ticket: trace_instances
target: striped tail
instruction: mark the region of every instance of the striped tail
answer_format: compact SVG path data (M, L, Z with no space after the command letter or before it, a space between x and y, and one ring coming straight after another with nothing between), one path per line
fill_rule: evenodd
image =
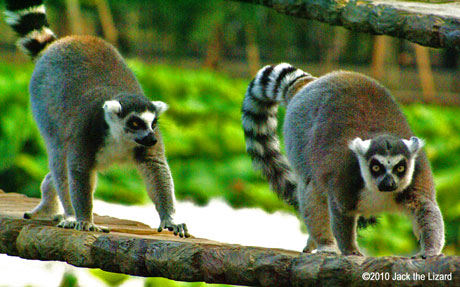
M5 14L7 23L19 36L18 47L28 55L34 58L49 44L54 41L56 37L53 32L49 29L49 25L46 18L45 7L42 0L6 0L6 9Z
M284 63L283 64L266 66L259 71L254 79L250 84L246 93L242 108L242 123L244 131L246 144L246 150L251 157L255 168L260 169L269 182L271 189L277 193L280 197L288 203L296 207L298 203L295 195L295 191L297 184L286 157L282 155L280 148L280 142L277 133L277 120L278 104L281 102L288 103L293 95L291 95L290 90L298 90L294 86L302 80L307 80L311 81L315 78L309 74L288 64Z

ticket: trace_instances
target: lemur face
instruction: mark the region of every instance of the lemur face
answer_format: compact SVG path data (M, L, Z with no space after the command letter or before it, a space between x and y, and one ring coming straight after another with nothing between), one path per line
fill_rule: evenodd
M133 112L127 116L123 123L124 127L124 131L126 132L127 136L131 136L134 141L139 144L145 146L153 146L157 141L154 135L158 118L155 112L146 111L140 114Z
M401 192L409 186L412 180L415 164L415 160L418 152L423 146L423 141L416 137L411 137L411 140L400 139L393 136L386 135L380 136L373 139L363 141L359 138L354 139L349 145L350 149L354 152L358 159L361 171L361 175L365 183L366 188L380 192Z
M119 101L115 100L105 102L103 107L104 111L104 116L107 124L108 124L111 135L115 138L140 145L148 147L155 145L157 141L154 134L156 129L159 115L167 109L167 105L165 103L157 101L151 102L146 106L144 111L139 112L139 107L136 107L133 111L129 112L123 109Z

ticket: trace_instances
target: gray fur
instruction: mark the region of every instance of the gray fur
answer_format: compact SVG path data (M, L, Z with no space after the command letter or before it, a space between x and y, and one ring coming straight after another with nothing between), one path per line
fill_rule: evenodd
M268 178L272 182L282 182L288 179L287 174L294 174L296 179L296 195L299 205L299 210L304 219L310 236L304 252L309 252L316 246L319 252L335 252L339 249L343 255L361 255L356 243L356 222L360 214L373 214L377 212L405 212L414 219L414 230L420 238L421 250L418 256L423 257L440 255L444 242L444 228L442 216L436 202L434 185L430 166L422 149L422 141L414 136L402 113L390 93L374 80L357 73L347 72L335 72L316 79L298 83L293 83L283 96L275 101L287 103L286 113L283 130L287 157L289 163L283 173L274 174L274 178ZM396 182L396 189L392 192L384 192L376 188L367 188L373 184L364 175L363 170L369 168L369 162L377 153L389 169L395 166L396 159L403 158L409 163L413 162L413 170ZM274 84L272 79L276 78L269 75L261 87L256 87L260 91L269 91ZM265 145L261 144L262 149L257 149L257 154L265 154ZM259 83L258 79L263 68L251 85ZM247 93L243 110L248 109ZM252 125L242 122L245 129ZM272 70L280 73L276 66L272 66ZM246 138L247 145L254 140ZM258 105L257 110L264 109ZM364 162L361 166L359 158ZM277 164L269 161L269 165ZM275 149L279 151L279 144Z
M167 109L167 104L158 101L152 102L146 98L136 78L114 47L99 38L87 36L71 36L53 41L41 52L37 60L30 84L31 105L34 118L45 141L49 159L50 172L44 179L41 187L42 193L42 202L32 211L25 214L25 218L38 218L54 216L57 212L59 199L64 209L64 218L57 226L79 230L100 231L107 229L94 225L92 212L93 196L97 180L97 171L105 168L114 163L131 163L136 165L143 176L147 186L149 196L155 204L161 220L159 231L166 227L181 236L189 236L185 224L173 224L174 206L174 185L165 156L164 147L159 128L155 126L154 119ZM127 132L127 119L134 114L145 123L145 129Z

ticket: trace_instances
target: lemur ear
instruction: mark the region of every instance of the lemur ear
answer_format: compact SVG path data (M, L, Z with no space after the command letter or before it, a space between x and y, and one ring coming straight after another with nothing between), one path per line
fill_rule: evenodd
M152 101L152 104L155 106L157 114L160 115L168 109L170 107L167 104L161 101Z
M371 142L371 139L363 141L361 138L357 137L349 143L349 147L355 154L363 156L368 150L370 146Z
M408 140L402 139L402 140L407 147L409 151L411 154L415 154L419 152L424 145L424 141L417 137L413 136Z
M122 107L120 103L116 100L109 100L104 103L103 108L106 113L113 113L118 115L121 113Z

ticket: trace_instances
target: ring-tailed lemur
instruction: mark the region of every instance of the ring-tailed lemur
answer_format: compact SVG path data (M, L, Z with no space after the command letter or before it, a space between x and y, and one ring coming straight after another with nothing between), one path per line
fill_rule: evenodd
M64 216L57 226L90 231L108 231L104 228L94 225L92 212L93 194L96 185L97 171L106 167L113 163L135 163L143 176L147 186L149 196L155 204L161 220L159 231L166 227L182 237L189 235L185 224L177 224L173 223L174 203L174 185L165 156L164 147L158 125L158 118L168 108L165 103L158 101L150 101L144 94L135 76L114 47L101 39L89 36L71 36L58 39L48 27L43 0L6 0L7 22L20 37L18 44L20 48L37 61L29 87L33 115L46 144L49 160L50 173L45 177L41 185L42 201L34 210L25 214L24 218L38 218L52 216L58 212L60 202L64 209Z
M274 191L291 204L298 206L309 232L309 239L303 252L310 252L316 244L319 252L337 252L337 245L343 255L361 255L356 243L356 220L359 215L369 215L385 211L398 211L407 213L413 218L414 232L421 243L421 252L417 255L423 258L440 254L444 243L444 227L441 213L435 198L435 190L430 165L422 149L423 141L414 136L403 114L389 92L374 80L358 73L346 72L335 72L316 78L288 64L265 66L260 70L247 89L242 109L242 119L247 149L256 167L260 168ZM284 122L284 136L286 152L289 162L282 156L277 133L277 110L279 102L286 104L286 114Z

